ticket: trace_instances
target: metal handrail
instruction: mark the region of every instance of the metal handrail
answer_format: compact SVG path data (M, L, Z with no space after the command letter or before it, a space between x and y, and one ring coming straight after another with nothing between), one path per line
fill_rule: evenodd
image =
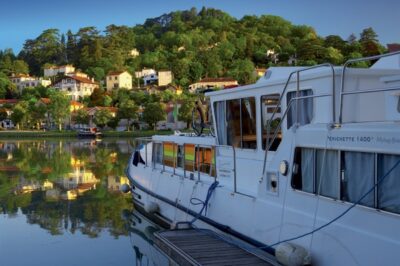
M297 80L296 81L297 83L296 98L299 98L300 84L300 72L303 72L318 68L325 67L330 67L332 72L332 115L333 121L331 122L336 122L335 101L335 77L334 66L329 63L321 64L294 71L290 73L283 90L279 98L278 104L276 106L267 124L267 135L268 137L269 133L271 124L281 104L291 79L294 74L296 73ZM266 163L267 159L267 155L269 148L267 148L265 153L263 171L263 175L265 172ZM267 137L266 142L266 147L270 147L269 138ZM296 119L296 124L298 121L298 113ZM296 111L297 109L298 101L297 99L296 106ZM276 139L274 138L271 143Z
M301 100L313 98L325 97L334 96L331 94L321 94L317 95L313 95L297 97L291 99L285 110L277 127L277 129L281 127L294 101L298 102L298 100ZM271 143L268 143L268 132L267 134L267 138L266 153L271 147L278 134L278 130L275 130ZM266 155L264 161L263 170L263 174L265 173L266 165L267 155Z
M226 148L232 150L233 170L232 168L233 173L234 183L234 192L237 193L237 176L236 171L237 173L236 164L236 150L234 146L224 145L214 145L186 143L179 144L172 141L168 141L168 142L185 147L186 144L190 144L195 145L196 148L199 149L199 147L211 148L212 150L214 147L215 173L214 179L215 181L218 177L217 165L216 154L218 148ZM136 138L135 141L146 142L145 149L145 159L146 157L145 165L147 168L148 164L147 160L148 156L147 154L148 152L147 145L149 142L158 143L164 146L164 141L156 141L151 138ZM199 158L195 158L194 164L198 167L195 171L196 167L193 168L193 172L195 175L197 171L197 178L200 182L201 173L200 168L200 162ZM164 154L164 150L162 147L162 156L161 160L163 166L161 171L165 173ZM183 158L184 162L183 163L184 178L186 178L185 159L185 155ZM174 161L172 174L176 174L176 170L177 166ZM212 173L212 162L210 166L210 171L209 175L212 176L210 173ZM153 153L151 157L154 161L154 157ZM185 154L185 150L183 147L183 151ZM175 148L174 153L175 155Z
M342 124L343 108L343 96L347 94L349 94L344 92L345 77L346 70L349 65L357 62L368 61L369 61L382 58L400 54L400 51L396 51L398 52L395 52L384 54L366 57L354 59L347 60L343 66L342 73L341 81L340 94L339 114L339 124ZM358 91L359 94L363 91ZM353 93L356 94L358 93Z

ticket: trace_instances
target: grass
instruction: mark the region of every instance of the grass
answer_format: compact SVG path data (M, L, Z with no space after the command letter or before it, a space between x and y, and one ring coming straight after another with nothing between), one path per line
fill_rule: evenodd
M37 131L31 130L33 131L17 130L8 130L6 131L0 131L0 138L52 138L56 137L65 138L77 138L77 131ZM147 130L141 131L129 131L131 132L124 131L120 132L116 131L102 131L102 138L127 138L144 137L148 137L154 135L167 135L172 133L172 131L166 130L159 131Z

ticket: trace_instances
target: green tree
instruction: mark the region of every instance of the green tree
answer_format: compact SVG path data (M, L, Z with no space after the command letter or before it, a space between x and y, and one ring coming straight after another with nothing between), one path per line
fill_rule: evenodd
M138 108L132 100L126 100L119 104L119 107L117 117L120 119L127 119L127 131L131 130L130 129L131 120L137 118L137 114Z
M4 99L14 91L16 90L16 88L15 84L12 83L4 73L0 72L0 98Z
M42 124L46 117L47 107L43 104L35 100L29 102L29 106L28 110L30 114L31 124L35 126L35 128L39 130L40 129Z
M8 114L5 108L0 108L0 121L2 121L8 118Z
M361 49L363 56L371 56L375 55L380 54L383 52L383 47L379 45L378 39L377 41L378 36L374 30L370 27L365 29L364 29L360 35L360 39Z
M28 111L26 105L26 104L20 102L14 106L13 111L10 118L17 127L17 129L21 129L20 128L27 119L28 115Z
M184 99L179 109L178 118L178 120L187 122L186 123L188 128L190 127L192 120L192 112L195 106L194 101L195 100L189 99Z
M107 109L99 109L101 110L97 110L94 116L94 122L98 127L103 128L107 125L112 118L112 116L111 112Z
M28 74L29 72L29 67L27 63L25 61L21 60L15 60L13 63L13 72L19 74Z
M228 75L236 79L237 79L240 84L247 84L255 82L254 71L255 68L253 63L249 59L245 59L243 60L238 60L233 63L230 70L228 71Z
M76 111L74 116L73 119L76 124L83 124L81 125L89 124L90 118L88 113L87 110L83 109L80 109Z
M69 97L62 92L56 91L52 91L49 98L50 98L50 102L48 106L48 109L51 116L53 120L57 123L59 131L61 131L62 127L63 120L68 117L69 114L70 116L70 102Z
M143 112L143 120L150 125L150 127L154 128L155 130L155 126L157 122L165 119L165 112L161 104L157 102L151 102L153 103L148 103L145 107L145 108Z

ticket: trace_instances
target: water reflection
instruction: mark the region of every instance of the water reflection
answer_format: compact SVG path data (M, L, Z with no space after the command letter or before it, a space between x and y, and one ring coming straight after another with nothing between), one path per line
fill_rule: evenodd
M164 265L166 258L153 250L151 236L146 233L158 229L153 227L137 214L132 214L133 208L130 196L119 192L120 186L129 181L123 173L132 147L132 142L127 140L110 141L66 140L49 140L19 141L0 141L0 214L0 235L0 264L7 265L36 264L44 263L50 265L52 257L58 265L70 265L68 254L83 252L87 248L85 239L96 239L96 244L91 243L91 250L97 245L101 250L110 245L110 255L106 256L107 252L90 256L88 251L81 254L82 258L88 257L80 263L75 261L73 265L102 264L132 265L134 261L143 265ZM55 239L68 246L63 249L58 248L49 256L47 251L27 244L26 233L36 235L31 241L51 247ZM31 256L19 257L13 254L14 250ZM40 232L35 231L33 226L39 226ZM43 256L48 259L42 263ZM119 257L115 257L115 253L120 253Z

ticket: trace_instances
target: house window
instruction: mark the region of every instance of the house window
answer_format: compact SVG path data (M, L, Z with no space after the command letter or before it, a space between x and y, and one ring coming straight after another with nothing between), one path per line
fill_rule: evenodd
M117 76L116 75L114 79L117 80Z
M296 148L291 183L292 188L302 191L348 202L353 203L359 202L360 205L400 214L400 195L398 192L400 189L400 164L396 168L392 168L400 161L400 155L370 153L366 152L342 151L327 150L306 148Z
M287 115L287 128L290 128L296 121L300 125L305 125L310 123L313 117L313 98L304 98L296 100L297 91L293 91L287 93L287 107L291 109L289 109ZM311 88L306 90L299 90L299 98L313 95ZM296 106L298 102L298 106Z
M278 94L272 94L270 95L265 95L261 97L261 109L262 129L263 133L262 134L262 146L264 150L266 147L267 136L268 137L269 145L271 147L268 149L275 152L281 141L281 128L278 128L278 126L281 121L281 108L279 105L278 107L280 95ZM270 125L269 132L267 132L268 122ZM276 134L276 138L273 139L274 134ZM276 108L276 112L272 118L274 112ZM271 118L273 119L271 122Z
M254 149L257 147L256 128L256 121L255 100L254 96L249 98L246 98L215 102L214 105L218 138L219 144L224 145L230 145L241 148L250 149Z

